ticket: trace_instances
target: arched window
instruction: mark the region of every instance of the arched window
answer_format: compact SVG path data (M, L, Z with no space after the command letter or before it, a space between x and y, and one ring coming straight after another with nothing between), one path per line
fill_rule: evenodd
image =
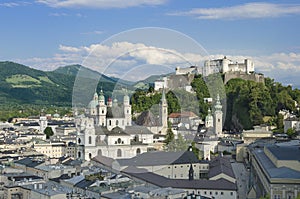
M137 135L135 135L134 140L136 142L140 141L139 140L139 136Z
M122 153L121 149L118 149L117 152L117 157L122 157Z
M99 149L97 154L98 156L102 156L102 151L103 150Z
M78 154L78 158L81 158L81 152L79 150Z
M92 154L90 152L89 154L89 159L91 159L92 158Z
M112 124L111 120L109 120L109 126L113 125Z
M101 141L101 137L99 136L97 136L95 141L96 143L96 144L100 142Z
M89 140L88 143L91 144L92 144L92 138L93 137L89 136Z
M140 148L137 148L136 153L137 155L141 153L141 152Z
M81 139L79 137L78 139L78 144L80 144L81 143Z

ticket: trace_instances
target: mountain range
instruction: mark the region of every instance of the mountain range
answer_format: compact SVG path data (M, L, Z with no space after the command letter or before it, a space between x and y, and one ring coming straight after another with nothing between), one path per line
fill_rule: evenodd
M74 84L78 78L77 74L85 74L89 82L96 82L96 89L99 93L102 87L107 96L111 96L113 90L125 88L136 89L138 85L136 83L104 75L80 65L71 65L58 68L52 71L42 71L20 64L8 61L0 62L0 103L5 104L16 103L20 104L63 105L71 105L72 101L72 95L74 87Z

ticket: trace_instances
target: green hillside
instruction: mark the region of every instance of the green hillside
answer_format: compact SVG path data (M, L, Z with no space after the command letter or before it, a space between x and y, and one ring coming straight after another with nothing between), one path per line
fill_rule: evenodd
M209 97L211 92L215 97L217 92L219 93L223 102L226 95L227 108L222 109L227 111L224 113L225 119L224 129L238 131L244 129L251 129L253 126L265 123L273 125L280 124L278 114L279 110L286 109L298 114L296 103L300 103L300 90L294 89L290 86L284 86L269 78L265 78L265 83L259 83L252 81L248 81L240 79L231 79L225 86L225 90L214 87L213 91L209 92L209 86L211 82L221 81L212 77L205 81L201 76L196 76L191 85L196 93L194 95L182 90L172 90L167 93L168 107L168 113L184 111L192 111L199 115L204 119L207 114L208 108L214 109L210 104L204 102L204 98ZM133 108L133 112L141 112L149 109L159 103L161 94L156 92L138 91L132 96Z
M78 71L80 71L80 80L83 82L87 82L88 87L90 82L96 85L98 93L102 87L107 96L111 96L113 90L128 86L119 83L114 79L106 76L99 73L78 65L74 65L61 67L53 71L46 71L48 72L37 70L20 64L6 61L8 62L0 62L0 104L4 105L7 104L24 104L47 105L71 106L72 100L72 96L74 85ZM89 90L82 85L82 89ZM85 96L88 98L91 96Z

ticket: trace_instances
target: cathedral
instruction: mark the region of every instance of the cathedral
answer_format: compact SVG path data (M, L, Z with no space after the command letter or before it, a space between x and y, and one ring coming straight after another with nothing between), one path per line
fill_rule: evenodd
M108 98L106 103L103 91L101 90L99 95L95 93L86 110L85 116L77 117L75 122L77 130L77 158L84 160L89 160L95 156L100 155L115 159L122 158L131 158L141 153L147 152L153 148L153 133L145 126L132 125L132 113L129 96L127 94L123 97L123 101L120 103L115 99ZM160 105L160 115L162 125L167 125L167 104L164 92L162 98Z

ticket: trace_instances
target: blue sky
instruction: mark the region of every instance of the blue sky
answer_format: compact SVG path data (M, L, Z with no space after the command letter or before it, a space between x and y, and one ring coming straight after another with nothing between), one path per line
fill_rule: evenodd
M31 1L2 0L0 4L0 36L1 40L0 51L0 60L11 60L43 70L52 70L60 66L76 63L83 64L111 75L124 77L127 72L137 66L163 65L170 69L180 66L184 67L190 64L201 65L203 60L209 57L218 58L227 55L231 60L241 61L245 58L253 59L256 66L256 70L284 83L300 87L300 40L300 2L295 0L277 1L248 1L192 0L188 1L178 0L42 0ZM173 36L162 38L156 42L150 38L155 36L159 37L160 33L154 33L154 35L147 35L147 29L143 32L128 31L131 33L112 36L124 31L144 27L161 27L163 32L169 33L169 29L175 30ZM206 50L198 51L187 45L193 40L201 45ZM169 56L165 52L172 52L189 60L185 63ZM113 63L116 69L104 70L105 66L121 55L124 56ZM146 77L141 73L146 70L136 70L128 79L132 79L137 73L140 78ZM92 62L96 59L85 59L92 52L99 55L97 62ZM147 53L143 51L127 53L136 48L147 49ZM137 38L142 34L142 39ZM200 52L201 57L196 55ZM182 33L186 35L182 37Z

